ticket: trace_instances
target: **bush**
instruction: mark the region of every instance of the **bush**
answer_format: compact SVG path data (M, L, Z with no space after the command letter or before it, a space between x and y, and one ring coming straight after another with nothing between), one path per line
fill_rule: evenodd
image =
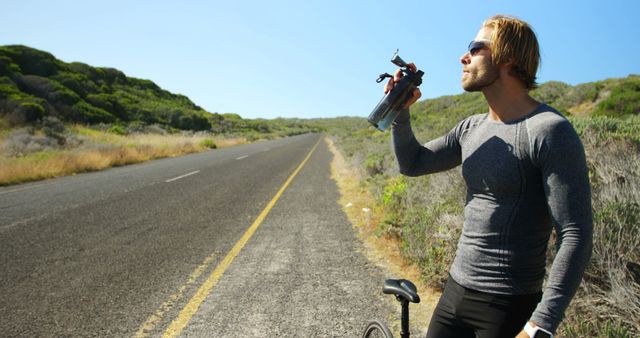
M14 157L24 156L32 153L51 150L58 149L59 145L56 139L45 136L36 135L34 128L22 128L15 131L5 140L3 148L5 156Z
M156 124L148 125L143 123L139 121L134 121L129 123L126 129L126 134L139 133L151 134L162 135L166 135L169 133L160 125Z
M582 138L587 138L589 142L601 143L613 139L630 141L640 145L640 116L628 116L624 119L605 116L593 116L582 118L570 118L571 123Z
M531 92L531 96L535 98L541 102L544 102L557 107L556 103L561 97L565 96L571 87L571 86L562 82L555 81L551 81L546 83L542 84L536 89ZM556 108L562 109L558 107Z
M124 127L120 125L112 125L107 131L114 134L121 135L125 135L126 133L126 131Z
M366 158L364 163L364 167L365 171L368 176L374 176L383 173L384 167L383 168L384 155L379 153L371 153L366 155Z
M213 139L204 139L200 144L201 146L212 149L217 149L217 145Z
M66 142L66 129L64 125L58 118L52 116L48 116L43 119L42 124L42 129L45 135L50 138L56 139L59 145L64 145Z
M97 94L88 94L85 99L90 104L106 111L113 111L115 110L113 102L110 94L102 93Z
M92 124L101 123L111 123L116 121L116 119L113 115L106 111L102 109L96 107L89 104L84 101L80 101L72 107L71 113L66 117L72 121Z
M23 74L29 74L41 76L51 76L56 74L58 70L58 65L55 58L49 53L24 46L16 45L12 46L4 46L0 47L0 54L10 58L17 64Z
M89 93L93 93L97 91L97 87L95 85L86 75L77 73L65 72L61 72L56 75L53 79L58 82L62 85L71 90L81 97L86 97Z
M27 123L31 123L36 121L40 119L44 115L45 111L44 107L37 102L30 102L21 102L14 108L12 112L8 114L8 118L10 122L14 125L23 125Z
M622 325L620 320L613 320L609 319L605 320L596 320L592 317L582 315L582 316L577 317L581 319L578 321L564 324L562 331L566 337L600 337L623 338L633 337L632 333Z
M596 115L618 116L631 115L636 115L640 113L640 93L636 92L623 92L613 94L608 98L600 103L594 113Z
M51 104L58 105L72 105L81 100L80 97L75 93L59 83L57 81L34 75L25 75L18 78L18 82L20 89L28 93L47 100L51 102Z
M400 228L404 222L403 221L403 217L406 210L407 188L407 183L404 176L396 176L387 180L381 196L381 203L386 212L384 223L385 223L394 227ZM400 229L393 231L397 233Z
M618 117L626 115L635 115L640 114L640 79L632 78L613 87L612 91L609 97L601 101L598 105L594 115L600 115L613 116Z
M601 92L605 85L603 82L594 82L592 83L587 83L578 85L567 90L565 94L559 97L553 102L547 102L564 111L571 108L594 102L599 98Z
M0 75L9 76L10 76L15 73L21 71L19 66L13 62L11 58L1 54L1 51L0 54Z

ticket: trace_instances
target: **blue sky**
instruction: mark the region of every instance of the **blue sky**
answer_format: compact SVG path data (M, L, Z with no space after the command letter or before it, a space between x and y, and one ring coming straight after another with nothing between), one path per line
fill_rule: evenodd
M118 68L129 76L149 79L171 92L183 94L209 112L236 113L245 118L367 116L382 96L382 85L374 82L380 73L395 70L389 60L396 47L404 59L413 61L427 74L422 87L423 97L430 98L461 93L459 58L485 18L498 13L515 15L530 23L536 32L541 45L542 63L538 76L540 82L555 80L575 84L640 73L640 26L637 22L640 5L639 1L546 1L493 0L489 1L339 1L335 0L278 1L40 1L4 1L0 23L0 45L21 44L47 51L66 62L78 61L97 66Z

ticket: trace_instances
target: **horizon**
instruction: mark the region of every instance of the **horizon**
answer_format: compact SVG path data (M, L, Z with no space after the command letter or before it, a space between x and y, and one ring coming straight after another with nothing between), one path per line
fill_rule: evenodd
M386 3L344 4L337 1L301 3L282 1L266 4L251 1L217 4L197 2L182 6L161 1L130 4L122 1L85 4L77 4L70 1L53 4L42 1L10 3L0 27L4 33L0 38L0 45L20 44L50 53L63 62L81 62L96 67L116 68L131 77L151 80L165 90L185 96L210 113L233 113L249 119L299 118L303 119L345 116L366 117L382 97L382 85L374 82L379 73L395 71L389 59L397 47L403 59L415 62L426 74L422 88L423 100L461 94L459 57L486 18L497 13L513 14L531 24L541 44L542 65L538 73L538 82L560 81L572 85L640 74L640 65L632 56L640 53L640 47L632 43L640 33L640 29L632 20L640 5L629 1L611 4L593 1L556 4L546 0L541 4L487 4L480 7L476 3L438 4L413 3L403 11ZM388 24L395 19L388 12L405 14L398 24ZM460 12L466 6L473 10Z

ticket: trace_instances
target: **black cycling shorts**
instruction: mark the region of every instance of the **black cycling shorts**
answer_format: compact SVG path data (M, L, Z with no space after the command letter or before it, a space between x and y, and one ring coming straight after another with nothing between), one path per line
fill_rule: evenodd
M504 295L485 293L460 286L450 275L443 293L435 310L428 329L427 338L476 338L493 338L506 337L513 338L522 330L542 297L542 292L525 295Z

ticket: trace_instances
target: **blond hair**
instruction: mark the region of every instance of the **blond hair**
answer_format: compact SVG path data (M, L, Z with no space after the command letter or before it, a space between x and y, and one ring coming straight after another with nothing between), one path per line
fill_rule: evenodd
M518 78L523 82L527 89L533 89L537 87L536 79L536 75L540 62L540 55L538 42L535 34L532 28L525 22L515 17L503 15L496 15L486 20L482 26L492 29L491 46L491 54L494 64L501 65L511 61L512 63L510 74Z

